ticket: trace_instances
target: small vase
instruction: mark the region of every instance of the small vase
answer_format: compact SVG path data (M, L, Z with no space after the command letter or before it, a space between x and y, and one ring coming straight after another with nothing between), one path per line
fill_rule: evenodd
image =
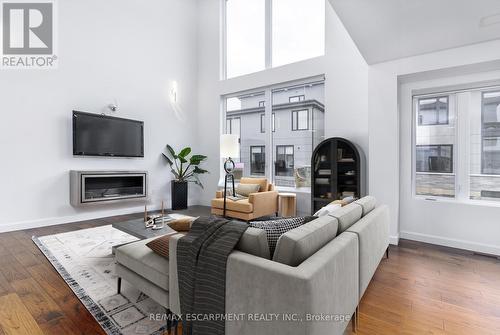
M188 182L184 181L171 181L171 190L172 210L179 210L188 208Z

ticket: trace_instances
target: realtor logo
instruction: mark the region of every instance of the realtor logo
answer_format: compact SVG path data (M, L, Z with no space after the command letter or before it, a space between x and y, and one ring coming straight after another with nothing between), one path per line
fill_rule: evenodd
M55 54L55 22L54 7L55 5L53 1L32 2L24 2L13 0L3 0L2 5L2 55L1 68L22 68L26 69L35 68L54 68L56 65L57 57Z

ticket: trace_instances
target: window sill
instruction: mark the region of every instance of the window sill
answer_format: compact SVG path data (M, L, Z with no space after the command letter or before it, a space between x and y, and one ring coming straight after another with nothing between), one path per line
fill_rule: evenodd
M422 196L414 195L413 199L420 201L425 201L441 203L448 203L452 204L465 205L483 207L496 207L500 208L500 200L498 201L481 200L465 199L446 198L442 197Z

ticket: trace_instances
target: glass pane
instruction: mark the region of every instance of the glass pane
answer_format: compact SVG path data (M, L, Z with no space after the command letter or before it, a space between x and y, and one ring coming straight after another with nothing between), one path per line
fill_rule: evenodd
M423 125L439 125L448 124L448 97L441 97L439 98L429 98L419 99L418 124L422 126Z
M470 147L471 153L470 198L478 200L491 200L496 201L500 200L500 91L492 92L470 92L471 99L470 118L470 128L471 138Z
M323 55L325 54L325 0L273 0L272 17L272 51L273 67L287 64Z
M265 147L263 146L251 146L250 151L251 155L250 160L251 158L251 175L261 175L261 176L265 175Z
M226 47L227 51L226 60L226 70L228 78L234 77L255 72L265 69L265 0L226 0L226 36L227 42Z
M455 197L454 153L456 149L455 144L455 111L449 105L449 97L435 97L433 98L425 98L417 100L416 127L415 169L416 173L415 179L416 195L425 195L445 197Z
M237 167L239 176L235 177L238 179L242 176L260 176L265 175L265 143L266 141L265 134L261 132L261 116L264 111L264 107L260 107L260 102L266 99L263 92L257 92L259 93L245 94L232 98L226 98L226 106L229 106L229 100L233 99L238 101L230 103L233 106L239 106L239 109L226 110L226 119L230 121L230 127L226 127L226 133L238 134L240 137L240 154L239 163ZM261 150L260 154L257 150Z
M313 148L324 139L324 80L305 84L277 89L272 91L273 127L272 139L273 167L273 176L275 185L293 187L310 187L311 159ZM305 131L295 131L299 125L304 127ZM304 98L289 98L302 96Z
M298 114L297 120L298 126L298 130L307 130L308 128L308 110L302 110L297 112Z

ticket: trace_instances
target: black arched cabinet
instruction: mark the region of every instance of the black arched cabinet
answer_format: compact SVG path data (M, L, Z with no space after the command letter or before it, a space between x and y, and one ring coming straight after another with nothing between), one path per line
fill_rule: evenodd
M313 152L311 166L312 166L311 199L312 197L311 209L313 213L334 200L342 199L349 196L353 196L359 198L365 196L365 161L363 153L359 147L353 143L345 139L336 137L327 139L320 143Z

